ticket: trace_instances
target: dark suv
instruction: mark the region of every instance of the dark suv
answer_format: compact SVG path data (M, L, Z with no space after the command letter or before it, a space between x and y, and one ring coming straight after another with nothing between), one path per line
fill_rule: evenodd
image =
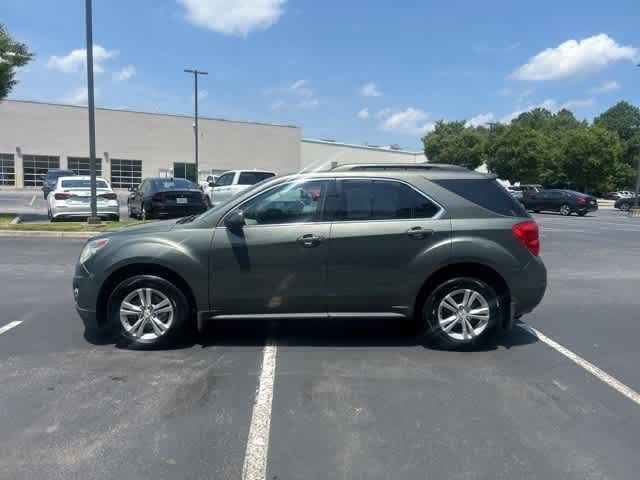
M115 328L133 346L165 345L195 324L200 328L210 319L275 318L359 318L389 317L400 321L415 320L424 334L447 348L463 348L483 343L496 328L509 328L515 319L537 307L546 289L546 270L539 256L538 227L518 202L492 177L450 165L345 165L326 172L272 178L254 186L201 215L133 227L95 237L83 247L72 283L78 310L89 329Z
M550 189L537 191L526 192L520 200L527 210L532 210L537 213L543 211L554 211L566 216L576 213L580 216L584 216L588 213L598 210L598 204L595 197L579 192L569 190Z
M50 169L43 177L42 190L44 199L47 199L49 193L54 189L59 177L75 176L77 174L71 170L59 169Z

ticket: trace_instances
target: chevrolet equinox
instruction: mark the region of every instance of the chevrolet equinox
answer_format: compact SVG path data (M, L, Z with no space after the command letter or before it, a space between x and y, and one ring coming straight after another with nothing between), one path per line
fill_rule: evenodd
M408 165L335 165L331 171L269 178L198 216L133 226L92 238L83 248L74 273L73 292L79 314L90 331L116 330L133 347L165 346L193 327L200 329L209 319L278 318L387 318L415 322L423 336L449 349L471 348L482 343L498 328L510 328L516 318L533 310L540 302L546 290L546 269L539 256L538 227L524 209L493 177L450 165L416 164Z

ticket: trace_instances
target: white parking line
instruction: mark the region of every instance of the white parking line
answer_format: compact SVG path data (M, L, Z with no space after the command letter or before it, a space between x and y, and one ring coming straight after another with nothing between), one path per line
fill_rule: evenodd
M1 327L0 328L0 334L1 334L5 333L14 328L22 323L22 321L13 321Z
M628 398L640 406L640 393L632 389L604 371L565 347L551 339L536 329L528 325L520 323L519 325L526 330L535 335L538 339L557 351L575 363L612 388Z
M36 198L36 194L34 194L29 204L31 206L33 206L34 201L35 203Z
M242 476L242 480L265 480L266 474L269 440L271 415L276 364L277 346L270 339L265 346L263 352L262 367L251 420L244 461Z

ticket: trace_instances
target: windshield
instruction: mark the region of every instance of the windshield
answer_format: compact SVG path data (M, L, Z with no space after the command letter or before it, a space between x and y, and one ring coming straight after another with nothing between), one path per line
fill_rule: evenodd
M61 180L61 188L72 189L90 189L91 185L90 180L86 179L75 179L71 180ZM100 179L96 179L96 188L101 189L110 189L106 181Z
M72 171L49 171L46 176L50 179L55 179L66 176L72 176L76 174Z

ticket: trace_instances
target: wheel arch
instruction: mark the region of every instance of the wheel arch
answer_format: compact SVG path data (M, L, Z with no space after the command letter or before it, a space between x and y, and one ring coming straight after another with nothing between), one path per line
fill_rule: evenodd
M97 320L99 324L104 325L106 319L107 305L110 296L116 286L124 280L136 275L152 275L160 277L172 283L183 292L189 303L190 308L195 311L197 307L195 296L192 290L183 277L171 269L161 265L156 264L136 263L123 266L111 273L103 283L98 294L98 298L96 303Z
M502 325L506 326L510 320L510 312L511 292L504 278L494 269L484 264L475 262L462 262L448 265L441 268L429 276L422 285L416 298L414 306L414 315L417 319L420 314L421 316L422 306L430 292L440 284L445 281L451 278L463 276L476 278L485 282L495 289L501 303L503 314Z

